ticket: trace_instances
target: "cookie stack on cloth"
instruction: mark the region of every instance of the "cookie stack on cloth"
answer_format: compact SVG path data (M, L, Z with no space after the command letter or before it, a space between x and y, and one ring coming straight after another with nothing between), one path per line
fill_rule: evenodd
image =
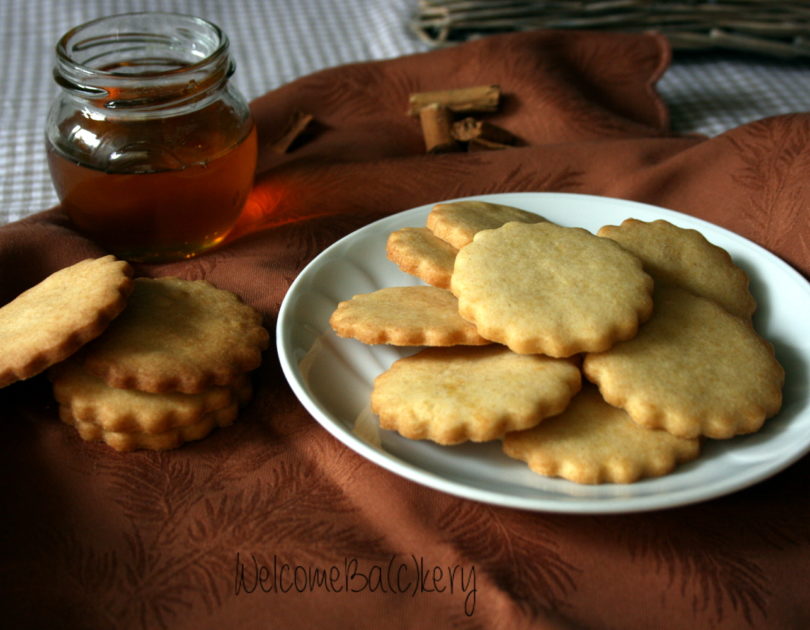
M258 367L270 339L259 313L233 294L203 281L189 281L176 278L134 278L130 264L108 256L96 259L87 259L53 274L0 309L0 338L6 351L0 362L0 388L48 370L62 421L75 427L82 439L103 441L118 451L171 449L185 442L203 438L215 428L230 425L251 395L249 372Z
M756 307L746 276L726 251L708 242L700 233L660 220L649 223L631 219L593 234L583 229L561 226L518 208L470 200L435 205L424 226L400 229L387 237L387 258L427 285L385 288L340 302L329 321L336 334L366 343L427 347L394 363L374 380L370 406L384 428L411 439L428 439L443 445L500 440L506 455L526 462L534 472L580 483L627 483L671 473L679 464L698 458L702 439L723 439L757 431L781 406L784 374L771 345L754 330L751 317Z

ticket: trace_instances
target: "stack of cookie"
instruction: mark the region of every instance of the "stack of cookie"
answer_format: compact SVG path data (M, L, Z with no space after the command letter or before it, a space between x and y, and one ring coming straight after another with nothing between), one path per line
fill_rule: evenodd
M583 229L558 226L522 209L473 201L435 205L425 226L400 230L388 236L388 258L430 286L389 288L340 303L329 321L337 334L369 343L432 346L396 362L375 380L371 402L382 428L395 430L405 437L447 444L501 439L506 455L526 461L533 471L582 483L627 482L662 475L698 456L701 438L723 439L755 431L780 408L784 374L769 344L756 333L750 321L755 305L746 277L725 251L709 243L701 234L661 221L647 223L631 219L618 226L605 226L597 236Z
M0 386L49 370L62 421L74 426L83 439L103 441L121 452L136 449L167 449L205 436L214 428L231 424L252 393L248 373L258 366L269 339L259 313L232 294L203 281L188 281L177 278L133 279L130 265L111 256L88 260L59 271L0 309L0 330L13 350L0 364Z

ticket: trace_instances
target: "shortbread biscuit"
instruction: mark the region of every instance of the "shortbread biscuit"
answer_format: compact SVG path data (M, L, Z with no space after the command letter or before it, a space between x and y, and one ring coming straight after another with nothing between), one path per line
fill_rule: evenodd
M497 439L509 431L525 429L536 425L545 418L561 412L581 386L579 368L570 361L534 355L518 355L501 346L486 347L429 348L395 362L390 368L375 379L371 399L372 411L378 415L382 429L393 430L410 439L427 439L442 444L454 444L466 441L480 442Z
M756 302L749 289L749 280L746 273L734 263L727 251L711 243L698 231L678 227L664 220L645 222L631 218L622 222L620 226L603 226L597 234L614 240L637 256L656 283L670 283L689 290L698 295L714 300L731 313L747 319L751 317L756 308Z
M34 376L69 356L86 343L100 335L125 307L132 288L132 270L128 263L109 256L96 259L87 259L57 271L4 306L0 311L0 387Z
M367 294L361 294L339 304L329 319L330 326L339 336L353 338L367 344L387 344L401 346L420 346L484 345L491 343L479 335L474 326L459 316L456 298L447 290L429 286L387 287Z
M713 301L674 286L665 285L655 290L655 313L634 339L616 345L606 352L585 355L583 368L588 379L596 383L608 403L626 410L634 421L648 428L665 430L677 436L688 438L703 436L722 439L757 431L767 418L775 414L781 406L784 371L775 358L773 348L757 334L749 323L729 313Z
M547 222L531 224L512 222L496 229L479 232L473 242L458 252L450 289L458 298L460 315L475 324L480 336L506 345L517 353L540 353L555 357L566 357L580 352L605 350L616 342L632 338L641 323L650 316L653 306L651 295L653 280L643 271L641 261L611 240L597 237L583 229L564 227Z
M427 218L427 226L434 235L458 249L472 242L473 238L479 231L497 228L508 222L515 221L527 223L533 223L545 221L543 217L521 209L509 206L480 201L459 201L438 204L433 207Z
M74 419L84 422L92 422L105 431L115 432L160 433L199 422L206 414L249 399L251 385L248 375L241 375L235 384L229 387L215 386L196 394L170 392L161 394L109 387L102 379L91 374L74 361L69 360L52 367L49 375L53 384L54 396L62 407L69 410Z
M408 227L397 230L389 235L386 250L388 259L395 263L403 271L418 278L427 284L445 289L449 288L457 249L435 235L425 227L418 228Z
M157 433L124 432L110 431L93 422L82 421L75 418L68 408L60 406L60 420L75 427L80 437L86 441L102 441L117 451L126 452L140 449L149 450L166 450L176 448L187 442L203 439L215 428L228 426L234 422L238 414L238 404L233 404L221 409L207 413L194 423Z
M261 321L261 315L230 292L218 289L205 281L190 281L169 277L154 279L140 278L135 280L135 287L127 308L106 331L104 335L86 346L80 355L80 361L85 368L113 387L156 393L172 392L197 393L216 385L229 386L242 374L260 365L262 351L268 346L269 336Z
M631 483L644 478L663 476L671 472L678 464L696 459L701 446L698 439L678 438L664 431L646 429L633 422L623 410L607 404L594 386L586 385L572 400L567 408L560 414L545 420L536 427L523 431L508 433L503 440L503 450L508 456L527 462L530 469L541 475L560 477L580 484Z

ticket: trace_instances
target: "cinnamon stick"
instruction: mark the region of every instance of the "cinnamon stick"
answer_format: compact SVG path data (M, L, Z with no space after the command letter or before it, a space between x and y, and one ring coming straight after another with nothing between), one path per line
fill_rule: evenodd
M408 115L417 116L424 107L433 103L441 104L453 112L489 112L496 111L499 105L501 91L499 85L482 85L473 87L414 93L410 95L409 100Z
M482 151L499 150L509 148L511 145L492 141L481 138L472 138L467 145L467 150L470 152Z
M297 138L299 138L313 120L315 118L310 114L299 111L294 111L280 137L271 143L270 148L276 153L282 154L286 153Z
M461 148L458 142L452 137L451 130L453 122L451 111L445 106L437 103L430 103L420 109L419 115L426 151L430 153L441 153L457 151Z
M461 142L482 141L484 144L489 143L495 143L499 145L509 145L517 143L517 137L508 131L498 126L488 122L479 120L472 117L467 117L453 123L451 131L452 137Z

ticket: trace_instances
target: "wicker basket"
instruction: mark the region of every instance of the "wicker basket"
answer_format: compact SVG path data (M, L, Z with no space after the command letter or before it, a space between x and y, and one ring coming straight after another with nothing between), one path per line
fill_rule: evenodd
M567 1L515 0L419 0L417 12L412 21L412 28L422 39L437 47L483 35L501 32L540 29L588 29L632 32L654 30L666 34L675 50L723 49L748 52L783 58L810 58L810 2L776 2L768 0L737 0L728 2L719 0L571 0Z

